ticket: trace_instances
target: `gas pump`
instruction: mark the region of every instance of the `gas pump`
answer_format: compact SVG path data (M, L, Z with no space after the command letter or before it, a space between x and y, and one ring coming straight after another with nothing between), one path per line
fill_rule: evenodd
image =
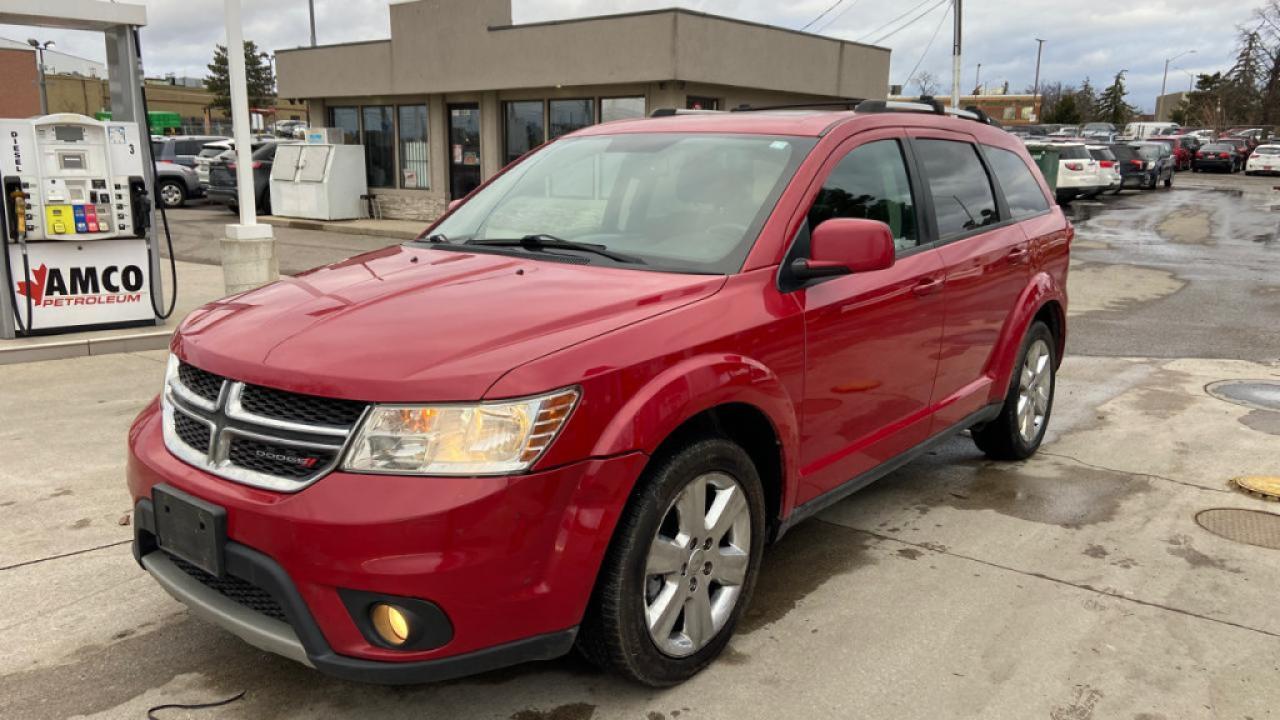
M145 5L87 0L5 0L0 11L0 23L102 32L105 41L113 121L103 122L75 114L55 114L36 118L0 120L0 258L5 286L0 295L0 339L76 330L161 324L172 311L176 287L167 311L163 310L159 246L154 231L151 191L154 175L137 30L147 22ZM170 246L170 268L176 268Z
M146 187L139 129L136 124L99 121L75 114L58 114L26 120L0 120L0 135L6 142L0 153L0 183L3 187L7 237L6 279L14 306L15 330L25 335L77 327L113 327L154 323L155 315L150 294L148 244L150 204Z

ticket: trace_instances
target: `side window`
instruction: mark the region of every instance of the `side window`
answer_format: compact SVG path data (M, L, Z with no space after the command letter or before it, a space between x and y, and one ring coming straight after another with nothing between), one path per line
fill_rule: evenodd
M808 216L810 230L831 218L864 218L883 222L891 229L897 250L901 252L917 246L919 239L915 207L901 147L895 139L869 142L852 150L834 168L817 195Z
M1038 182L1027 165L1019 155L1011 151L991 146L985 146L987 157L998 180L1013 218L1020 219L1038 214L1049 210L1049 204Z
M917 154L921 161L930 191L940 239L945 239L996 223L999 219L991 184L974 145L965 142L925 139L916 141Z

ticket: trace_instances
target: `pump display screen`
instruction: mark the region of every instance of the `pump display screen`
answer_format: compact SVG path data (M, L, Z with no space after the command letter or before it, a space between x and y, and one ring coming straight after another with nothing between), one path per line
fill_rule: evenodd
M54 126L54 131L55 139L60 142L84 142L84 128L76 126Z
M81 153L64 153L59 155L59 164L61 169L66 170L83 170L85 167L85 155Z

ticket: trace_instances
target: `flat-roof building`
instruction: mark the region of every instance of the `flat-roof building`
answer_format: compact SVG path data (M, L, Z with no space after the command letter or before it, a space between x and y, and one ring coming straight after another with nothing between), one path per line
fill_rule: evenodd
M421 0L390 5L390 39L277 51L279 96L307 101L312 126L341 127L346 141L365 145L368 183L384 216L429 219L439 214L450 199L462 196L511 161L545 141L592 123L642 116L659 107L727 109L743 104L783 104L886 97L891 51L882 48L681 9L669 9L548 22L512 25L510 0Z

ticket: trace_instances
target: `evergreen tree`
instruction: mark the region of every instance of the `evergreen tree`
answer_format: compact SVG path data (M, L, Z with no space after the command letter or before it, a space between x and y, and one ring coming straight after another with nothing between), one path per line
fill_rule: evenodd
M248 103L250 107L273 107L276 99L274 78L270 68L254 42L245 40L244 49ZM204 84L214 98L208 107L230 111L230 87L227 48L217 44L212 63L207 66L210 73L204 80Z
M1210 74L1202 74L1197 77L1195 90L1188 95L1185 117L1187 124L1208 127L1218 127L1228 125L1225 115L1224 94L1225 82L1221 72Z
M1263 52L1260 33L1256 32L1241 32L1239 48L1235 62L1225 75L1224 100L1228 109L1228 119L1229 123L1250 124L1257 122L1261 113L1262 103Z
M1086 77L1076 95L1076 104L1081 118L1081 122L1091 122L1095 120L1097 116L1097 108L1098 100L1096 92L1092 85L1089 77Z
M1099 98L1096 113L1096 120L1103 122L1108 122L1118 127L1125 125L1131 120L1137 110L1125 101L1127 94L1124 78L1125 71L1120 71Z
M1077 102L1077 92L1063 94L1052 109L1045 117L1045 122L1053 124L1076 125L1082 121Z

